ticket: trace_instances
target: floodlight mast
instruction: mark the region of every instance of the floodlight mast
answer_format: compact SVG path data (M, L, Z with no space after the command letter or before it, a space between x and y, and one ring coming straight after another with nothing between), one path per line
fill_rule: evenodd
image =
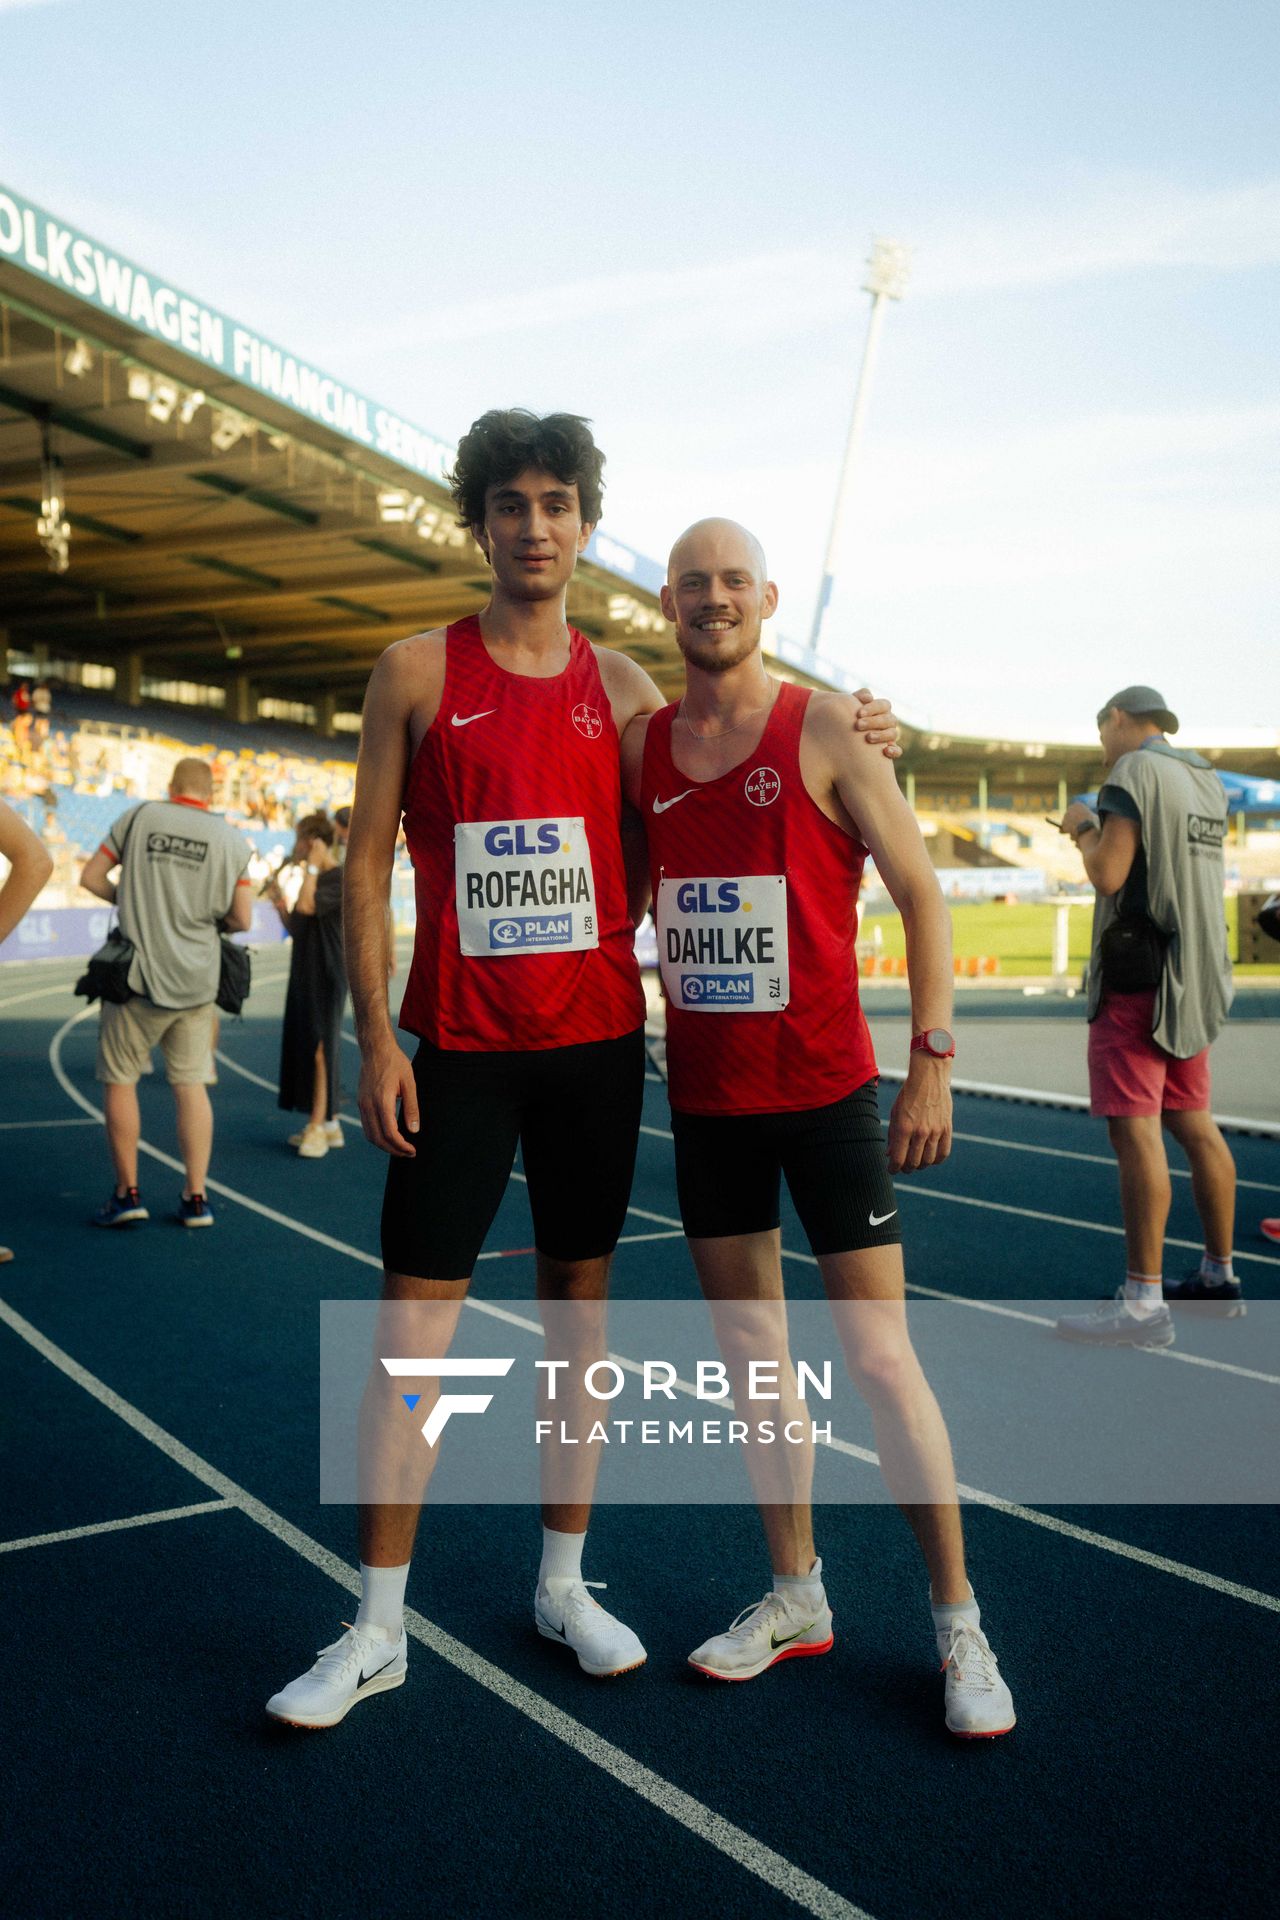
M847 508L855 453L861 434L886 301L901 299L911 272L909 249L894 240L874 238L863 289L872 296L870 316L825 555L821 585L814 613L808 648L809 670L815 671L824 620L833 589L835 556Z

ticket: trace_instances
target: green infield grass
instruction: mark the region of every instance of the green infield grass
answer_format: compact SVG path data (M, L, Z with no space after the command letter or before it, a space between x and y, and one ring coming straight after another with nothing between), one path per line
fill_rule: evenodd
M1051 972L1055 908L1044 904L960 903L951 903L954 953L961 960L993 958L999 961L999 975L1033 977ZM862 917L859 945L873 939L879 928L882 940L879 951L886 959L905 956L904 931L896 911L887 903ZM1088 958L1092 917L1091 904L1087 901L1069 908L1069 956L1071 973L1078 974ZM1235 967L1240 977L1280 975L1280 949L1276 947L1276 962ZM1229 948L1234 960L1237 930L1237 900L1233 897L1226 900Z

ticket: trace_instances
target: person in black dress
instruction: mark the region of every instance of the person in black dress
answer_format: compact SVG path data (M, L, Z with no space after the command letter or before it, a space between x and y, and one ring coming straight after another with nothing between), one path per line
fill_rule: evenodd
M301 1157L320 1158L343 1142L337 1111L340 1095L340 1024L347 990L342 943L342 871L336 855L334 823L322 812L301 819L289 863L303 868L302 886L291 910L275 878L266 890L293 942L283 1027L278 1102L281 1109L307 1114L305 1126L289 1140Z

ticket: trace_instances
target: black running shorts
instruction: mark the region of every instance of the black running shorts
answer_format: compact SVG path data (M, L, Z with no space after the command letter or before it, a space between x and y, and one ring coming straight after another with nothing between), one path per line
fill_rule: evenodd
M838 1102L818 1108L760 1115L709 1116L672 1112L680 1209L685 1230L691 1238L714 1238L773 1230L780 1225L780 1180L784 1177L814 1255L832 1254L898 1243L901 1239L897 1200L888 1170L885 1132L878 1113L877 1081L873 1079Z
M611 1254L621 1230L630 1194L642 1104L645 1054L642 1028L620 1039L526 1052L471 1052L443 1050L422 1041L414 1060L420 1120L415 1159L393 1158L389 1164L382 1214L382 1255L386 1271L422 1278L463 1279L470 1275L506 1189L518 1144L522 1150L537 1249L551 1258L573 1262Z

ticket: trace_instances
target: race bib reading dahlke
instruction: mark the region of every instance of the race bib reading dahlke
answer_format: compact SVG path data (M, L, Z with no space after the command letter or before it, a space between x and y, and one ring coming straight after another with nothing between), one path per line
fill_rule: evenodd
M786 880L784 875L660 880L656 915L661 975L670 1004L691 1011L777 1012L789 1002L789 978Z
M553 820L532 819L455 824L456 905L462 955L496 957L512 953L581 951L598 947L598 925L591 858L582 817Z

